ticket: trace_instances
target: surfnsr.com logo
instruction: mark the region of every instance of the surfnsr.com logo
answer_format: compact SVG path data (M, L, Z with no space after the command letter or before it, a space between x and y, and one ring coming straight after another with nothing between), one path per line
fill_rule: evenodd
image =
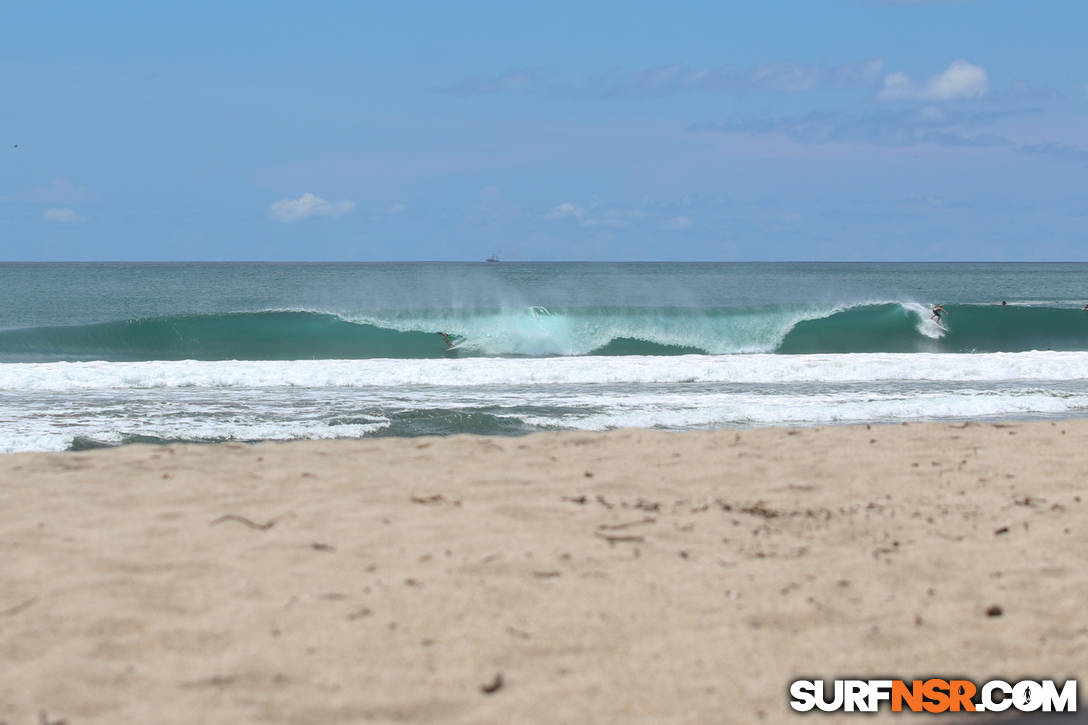
M790 684L790 705L795 711L804 712L813 711L875 712L886 702L893 712L907 711L935 713L954 712L1000 712L1013 708L1022 712L1075 712L1077 708L1077 680L1067 680L1060 687L1052 680L1024 680L1014 683L994 679L980 685L968 680L931 678L924 680L881 679L797 680Z

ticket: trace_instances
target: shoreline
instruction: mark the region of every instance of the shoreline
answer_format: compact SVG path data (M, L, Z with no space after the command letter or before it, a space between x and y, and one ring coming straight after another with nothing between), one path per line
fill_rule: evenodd
M0 541L6 564L0 583L0 649L11 673L0 681L0 722L32 722L39 712L70 722L354 722L368 719L419 722L775 722L789 717L787 685L794 678L960 676L970 679L1085 678L1087 575L1079 564L1088 557L1088 419L1048 419L1034 422L927 423L738 429L673 433L631 429L602 433L561 432L512 437L395 438L244 444L129 446L59 453L13 453L0 456ZM831 715L822 722L855 721L858 715Z
M0 461L4 456L26 454L63 454L120 449L135 445L148 445L154 447L183 446L212 447L224 445L245 445L315 443L442 439L460 436L467 438L493 438L497 440L513 440L540 435L565 434L606 435L624 430L644 430L672 435L711 433L720 431L739 432L762 430L804 430L867 426L877 429L900 426L938 425L961 426L966 423L972 425L994 425L1040 423L1049 422L1058 424L1073 421L1088 420L1080 411L1076 413L1024 413L978 418L957 417L904 421L894 420L794 423L788 425L780 423L762 423L739 425L722 425L711 428L676 429L627 427L603 431L593 430L569 429L549 431L533 430L526 432L498 433L484 433L460 432L441 435L432 434L390 435L371 433L359 437L280 439L265 439L218 441L165 439L137 440L118 442L79 438L78 446L59 450L0 451Z
M26 365L0 364L0 388L10 391L4 426L0 426L0 451L87 449L99 443L248 441L471 433L484 435L529 434L546 430L652 428L682 431L727 427L827 425L1020 418L1059 419L1088 412L1088 351L966 354L945 353L685 355L432 359L390 359L262 361L173 361Z

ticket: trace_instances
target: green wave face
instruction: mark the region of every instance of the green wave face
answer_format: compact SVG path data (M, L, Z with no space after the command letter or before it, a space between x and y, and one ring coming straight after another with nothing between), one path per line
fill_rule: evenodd
M830 308L774 306L741 308L601 308L405 311L352 321L333 314L301 311L248 312L216 315L178 315L75 326L0 330L0 361L113 360L250 360L420 358L456 356L727 354L748 352L811 353L914 352L1012 352L1036 349L1088 350L1088 311L1067 308L984 305L949 305L943 331L928 320L928 306L912 303L880 303ZM440 332L448 333L455 347L449 350Z
M956 352L984 352L1040 350L1088 350L1088 310L1063 308L1004 306L965 306L948 306L949 312L944 324L950 329L947 335L946 349Z
M820 318L801 321L792 328L777 348L778 352L789 354L814 353L906 352L940 352L946 350L944 340L926 336L918 330L923 319L919 312L897 304L882 304L854 307Z
M929 322L928 308L890 303L852 307L821 318L805 320L796 324L784 338L776 351L782 353L947 352L1018 352L1032 350L1088 350L1088 310L990 305L946 305L947 312L942 321L947 330L940 330Z
M438 334L413 331L401 331L348 322L334 315L304 312L258 312L221 315L192 315L159 317L80 326L19 329L0 332L0 356L11 358L76 360L99 359L114 361L158 360L231 360L347 359L387 357L400 358L420 358L441 355L446 346Z

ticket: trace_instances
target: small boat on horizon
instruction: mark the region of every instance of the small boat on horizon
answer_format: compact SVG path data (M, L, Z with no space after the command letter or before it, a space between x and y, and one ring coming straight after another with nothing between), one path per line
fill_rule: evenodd
M496 263L500 262L500 260L496 255L492 255L488 257L487 257L485 261L491 263Z

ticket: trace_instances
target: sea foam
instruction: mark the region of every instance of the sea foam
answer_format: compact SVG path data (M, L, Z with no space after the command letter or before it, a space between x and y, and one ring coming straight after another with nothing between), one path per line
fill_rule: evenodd
M417 385L456 387L491 385L515 385L621 383L741 383L848 382L929 380L933 381L1072 380L1083 378L1088 367L1088 352L1034 351L1020 353L936 354L877 353L792 355L763 354L729 355L640 356L514 359L499 358L254 361L191 361L28 363L0 364L0 390L43 390L55 391L128 388L239 387L379 387Z

